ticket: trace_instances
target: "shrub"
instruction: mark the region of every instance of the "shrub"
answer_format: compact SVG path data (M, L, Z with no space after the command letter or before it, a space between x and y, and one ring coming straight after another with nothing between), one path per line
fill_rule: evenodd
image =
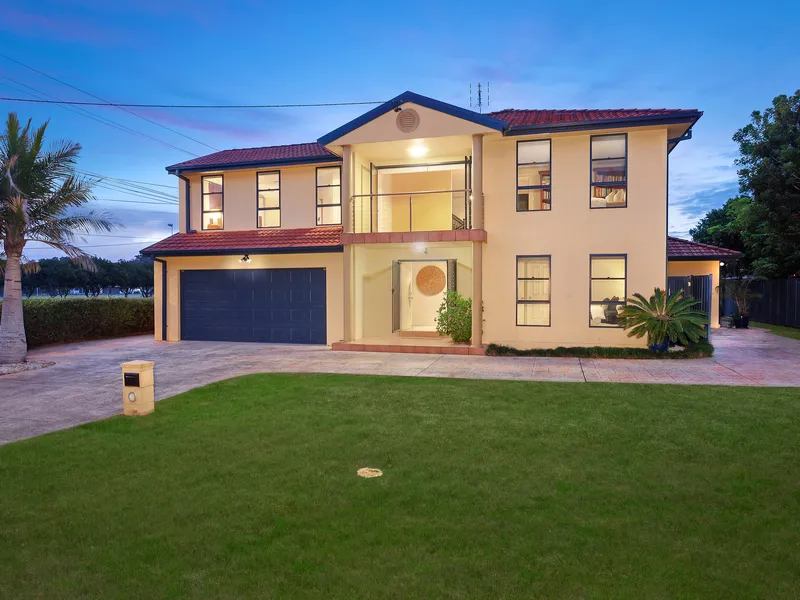
M490 356L550 357L599 358L648 359L685 359L711 357L713 353L713 347L710 343L701 342L688 345L680 350L668 352L660 352L642 348L590 347L560 347L552 349L534 349L520 350L512 347L494 344L490 344L486 350L486 354Z
M640 294L634 294L620 312L619 322L627 331L628 337L642 338L647 335L648 345L659 345L668 340L684 345L697 342L705 336L705 327L708 322L708 316L703 312L692 309L700 302L689 296L683 296L683 289L670 295L657 287L649 300Z
M45 345L117 337L152 332L154 328L154 304L152 298L76 298L72 299L29 299L23 301L24 323L29 349Z
M443 301L438 310L436 321L437 332L441 335L450 336L453 341L459 343L470 343L472 332L472 298L464 298L460 293L453 291L446 291Z

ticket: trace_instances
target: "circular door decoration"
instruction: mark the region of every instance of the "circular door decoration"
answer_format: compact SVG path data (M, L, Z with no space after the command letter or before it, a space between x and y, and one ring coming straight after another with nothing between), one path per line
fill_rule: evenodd
M432 296L440 293L444 290L446 283L446 274L438 267L431 265L422 268L418 273L416 279L416 283L419 290L425 295Z

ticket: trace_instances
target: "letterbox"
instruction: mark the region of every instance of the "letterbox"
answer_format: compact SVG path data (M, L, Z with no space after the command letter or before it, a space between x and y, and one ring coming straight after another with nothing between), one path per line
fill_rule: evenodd
M123 414L130 416L140 416L148 414L154 411L154 361L135 360L121 364L123 379Z

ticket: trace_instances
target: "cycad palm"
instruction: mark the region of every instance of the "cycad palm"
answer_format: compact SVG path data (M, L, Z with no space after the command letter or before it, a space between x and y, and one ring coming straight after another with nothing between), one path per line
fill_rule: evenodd
M81 214L71 212L92 199L90 181L75 175L74 166L81 148L77 143L58 142L47 152L43 148L47 122L32 132L30 119L23 128L15 113L8 115L5 132L0 137L0 239L5 257L4 297L0 322L0 364L24 361L27 349L22 310L21 277L23 266L23 252L27 241L41 242L63 252L73 260L88 268L92 267L91 258L74 244L76 234L111 230L114 226L108 219L91 211Z
M640 294L635 294L621 310L619 322L625 329L629 329L627 336L641 338L647 335L649 344L660 344L666 339L685 345L700 340L705 334L705 326L709 320L706 313L693 309L700 302L690 297L685 297L682 290L668 296L662 289L656 288L649 300Z

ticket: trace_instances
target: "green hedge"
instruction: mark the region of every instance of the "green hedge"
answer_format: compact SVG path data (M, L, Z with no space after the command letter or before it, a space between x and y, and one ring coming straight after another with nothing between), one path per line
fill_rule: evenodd
M33 348L45 345L116 337L146 333L152 333L154 329L154 304L152 298L58 298L56 299L31 299L23 300L24 318L28 347Z
M658 352L643 348L589 347L559 347L552 349L532 349L520 350L513 347L491 344L486 348L486 354L492 356L550 357L605 358L642 359L686 359L711 357L714 349L710 343L700 342L702 343L691 344L677 351L667 352Z

